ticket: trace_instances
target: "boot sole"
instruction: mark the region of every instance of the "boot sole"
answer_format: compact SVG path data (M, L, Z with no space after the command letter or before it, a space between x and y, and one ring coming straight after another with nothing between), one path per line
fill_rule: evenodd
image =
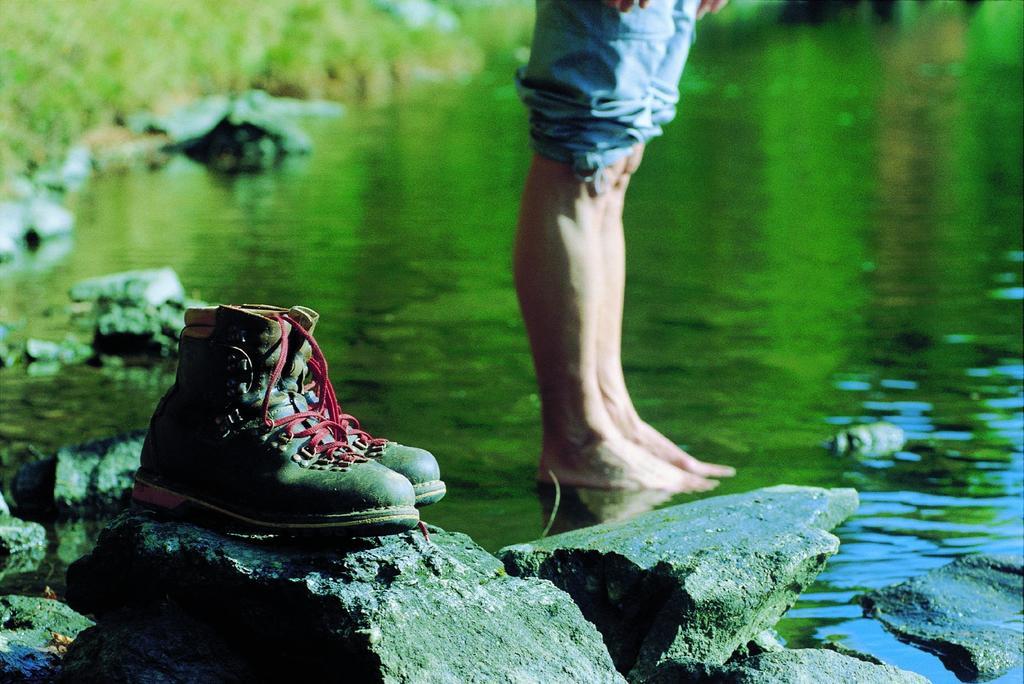
M380 536L403 532L416 527L419 521L418 511L413 506L400 506L371 509L340 514L325 514L310 516L291 516L283 518L239 510L224 503L184 492L176 486L136 474L131 500L140 507L169 515L181 519L209 521L218 527L227 527L233 530L269 534L297 536Z
M441 480L436 480L414 484L415 502L416 507L419 507L434 504L441 500L446 495L446 484Z

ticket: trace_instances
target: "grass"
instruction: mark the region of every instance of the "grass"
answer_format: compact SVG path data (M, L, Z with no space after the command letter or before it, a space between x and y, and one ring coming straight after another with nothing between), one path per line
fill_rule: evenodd
M448 0L464 15L460 30L447 34L431 28L413 30L366 0L186 0L86 0L0 0L0 153L0 180L57 158L88 129L116 122L131 111L165 108L204 94L260 87L274 94L348 101L381 99L403 84L423 77L469 74L480 69L489 51L524 44L529 33L532 2L491 3L474 10L466 0Z

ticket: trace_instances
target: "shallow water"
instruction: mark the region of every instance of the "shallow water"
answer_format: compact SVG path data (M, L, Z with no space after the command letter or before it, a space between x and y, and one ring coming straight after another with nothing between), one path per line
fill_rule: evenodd
M939 681L956 681L934 656L900 642L860 614L856 594L919 574L967 552L1021 553L1024 471L1022 325L1022 179L1020 11L929 6L918 17L891 24L849 19L819 26L785 26L756 21L710 24L702 30L684 81L684 102L677 120L649 150L626 207L630 255L624 363L641 414L700 456L740 470L717 494L782 483L858 488L861 511L837 531L843 548L778 628L789 646L812 646L833 639ZM0 320L24 322L22 333L61 338L66 290L79 279L120 270L171 265L192 293L209 301L306 304L324 315L317 333L343 404L373 431L432 449L439 456L451 493L424 516L434 524L468 533L489 549L539 536L551 501L532 484L540 430L530 359L512 288L509 254L521 179L528 161L524 117L510 82L511 65L501 64L469 84L427 85L384 109L352 110L339 121L307 121L316 152L262 176L222 177L181 159L162 171L95 177L76 201L78 227L73 248L30 271L0 271ZM2 469L9 478L27 441L46 448L143 426L170 376L164 372L79 367L41 378L4 370L0 395L0 434L12 456ZM883 459L831 456L818 444L841 425L881 418L904 426L911 440L905 451ZM88 548L95 526L61 526L40 569L3 575L3 592L61 588L65 564ZM652 500L585 493L565 496L555 529L653 506Z

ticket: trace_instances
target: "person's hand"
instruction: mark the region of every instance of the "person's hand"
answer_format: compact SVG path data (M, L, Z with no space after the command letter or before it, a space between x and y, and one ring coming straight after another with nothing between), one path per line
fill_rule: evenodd
M717 13L727 4L728 0L700 0L697 12L697 20L709 13Z
M610 7L617 9L621 12L629 12L635 5L642 9L648 6L651 0L604 0L604 4Z

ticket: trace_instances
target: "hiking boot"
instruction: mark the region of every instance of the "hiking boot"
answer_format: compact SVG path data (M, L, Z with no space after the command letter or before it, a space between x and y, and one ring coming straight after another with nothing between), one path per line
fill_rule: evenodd
M186 311L176 382L162 399L151 421L133 491L133 501L145 507L192 517L203 517L250 531L280 534L310 534L383 535L407 530L418 524L414 489L406 478L367 457L349 444L346 427L317 408L307 406L301 391L306 368L293 348L293 330L316 346L297 320L304 318L304 311L254 306L194 308Z
M293 329L291 345L297 350L296 365L305 365L310 372L313 381L304 385L305 398L310 407L321 411L332 420L344 426L349 444L356 452L404 476L412 483L416 496L416 506L423 506L439 502L446 494L446 485L440 478L440 470L436 458L429 452L423 449L404 445L379 437L375 437L361 427L360 422L353 416L342 411L328 376L326 360L312 336L313 330L319 318L317 312L304 307L293 307L292 312L295 320L304 330Z

